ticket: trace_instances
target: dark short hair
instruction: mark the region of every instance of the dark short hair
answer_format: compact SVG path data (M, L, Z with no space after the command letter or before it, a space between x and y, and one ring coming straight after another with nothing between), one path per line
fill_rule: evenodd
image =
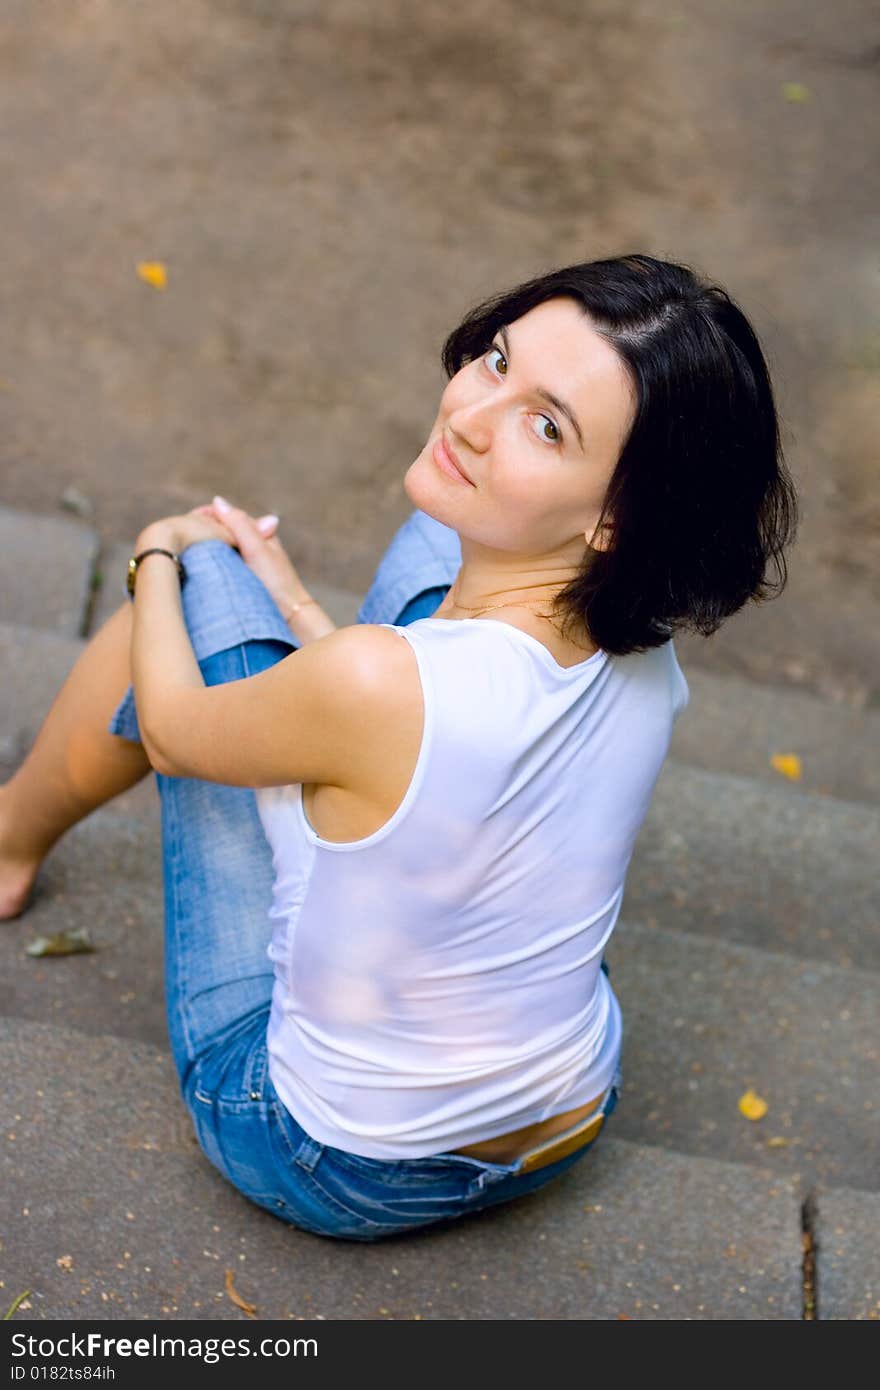
M564 625L585 623L593 641L611 654L623 655L659 646L684 627L708 636L749 601L777 597L788 581L784 550L794 539L798 522L797 494L783 457L779 423L768 369L756 332L726 290L699 277L690 267L641 253L567 266L527 281L474 307L444 342L441 361L448 376L488 350L497 331L548 299L563 295L576 300L625 365L636 394L635 416L606 492L599 524L610 526L607 550L590 549L580 572L554 597L555 611ZM775 565L778 582L766 578L771 563Z

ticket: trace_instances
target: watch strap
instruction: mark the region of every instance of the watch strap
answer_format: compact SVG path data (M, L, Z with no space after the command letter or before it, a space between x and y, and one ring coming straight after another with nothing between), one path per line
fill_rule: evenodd
M129 558L126 585L129 597L133 598L135 591L136 575L139 564L148 555L156 553L165 555L174 561L178 571L181 587L186 580L186 572L179 555L167 549L160 547L151 547Z

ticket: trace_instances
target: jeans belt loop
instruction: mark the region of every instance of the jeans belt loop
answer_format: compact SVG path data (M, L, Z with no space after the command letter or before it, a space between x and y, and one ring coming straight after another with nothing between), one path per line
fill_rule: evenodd
M306 1135L295 1157L295 1162L309 1172L313 1171L322 1155L326 1146Z

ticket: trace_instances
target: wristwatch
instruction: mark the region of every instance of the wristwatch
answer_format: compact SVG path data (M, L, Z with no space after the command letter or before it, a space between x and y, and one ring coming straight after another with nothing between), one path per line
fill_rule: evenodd
M165 555L174 561L178 571L181 587L186 579L186 571L179 555L161 547L151 547L129 558L126 582L126 586L129 597L133 599L135 591L136 575L138 567L143 558L150 554L157 553Z

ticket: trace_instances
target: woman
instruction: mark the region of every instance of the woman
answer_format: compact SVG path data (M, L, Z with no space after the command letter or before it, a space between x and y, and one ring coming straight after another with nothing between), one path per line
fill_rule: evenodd
M24 912L41 859L69 825L155 769L162 807L168 1025L183 1097L207 1158L250 1199L306 1231L364 1241L448 1220L544 1186L583 1157L615 1106L621 1085L622 1018L601 957L619 914L628 862L688 689L670 638L684 626L708 635L749 600L768 596L768 561L786 582L783 548L795 537L796 497L782 457L771 385L757 337L731 298L681 265L636 254L558 269L477 306L445 342L442 359L449 379L427 442L404 476L413 513L392 540L354 625L338 630L307 591L275 533L276 516L256 520L223 500L146 526L135 543L134 592L90 642L62 688L25 763L0 791L0 913Z

